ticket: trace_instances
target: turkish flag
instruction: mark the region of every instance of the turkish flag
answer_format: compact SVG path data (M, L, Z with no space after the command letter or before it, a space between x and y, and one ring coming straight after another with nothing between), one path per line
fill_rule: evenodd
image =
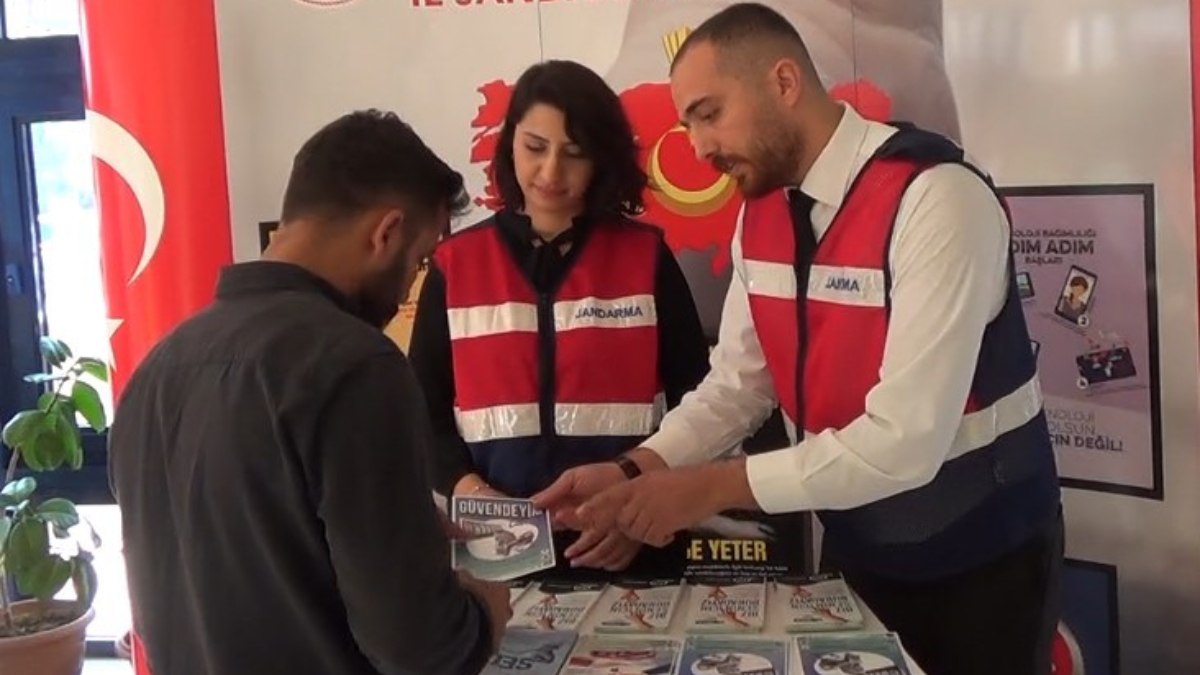
M82 42L85 59L87 114L93 136L96 190L100 216L103 273L113 356L113 394L116 401L128 378L155 343L186 318L212 301L219 270L232 260L230 216L213 0L172 0L163 3L140 0L83 0ZM134 664L139 675L150 674L141 644L134 635Z
M179 322L212 301L219 269L232 260L230 220L213 0L175 0L149 3L139 0L84 0L82 38L85 57L87 112L92 132L102 243L102 263L113 353L114 400L147 351Z

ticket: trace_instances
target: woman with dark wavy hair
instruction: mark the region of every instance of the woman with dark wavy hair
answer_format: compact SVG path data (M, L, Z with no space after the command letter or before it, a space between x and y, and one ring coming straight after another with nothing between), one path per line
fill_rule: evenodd
M433 461L436 484L442 494L527 497L550 485L564 470L585 463L611 461L613 471L635 476L639 469L622 456L655 430L663 414L702 379L707 370L707 349L695 305L683 274L657 228L632 220L642 209L647 177L639 163L637 143L618 96L596 73L572 61L548 61L529 68L515 85L492 166L503 206L496 214L444 240L435 255L420 295L410 353L426 394L438 442ZM680 575L685 556L678 546L647 550L618 533L559 532L556 575L591 576L617 572L643 577Z

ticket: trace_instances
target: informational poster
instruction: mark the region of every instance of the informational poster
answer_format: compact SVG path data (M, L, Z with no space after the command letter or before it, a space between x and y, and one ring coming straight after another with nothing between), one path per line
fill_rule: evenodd
M680 533L684 541L684 576L689 579L700 577L730 579L749 576L773 579L780 577L809 573L812 557L808 542L811 536L809 521L800 514L769 515L755 512L730 511L714 517L695 529Z
M1004 190L1013 220L1013 245L1017 279L1045 396L1047 417L1064 486L1162 499L1162 446L1160 421L1153 187L1146 185L1017 188Z

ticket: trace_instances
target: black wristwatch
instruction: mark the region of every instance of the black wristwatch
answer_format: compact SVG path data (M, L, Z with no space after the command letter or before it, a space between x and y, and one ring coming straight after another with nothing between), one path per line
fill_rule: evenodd
M627 456L623 455L617 457L614 461L629 479L633 479L641 475L642 471L638 464Z

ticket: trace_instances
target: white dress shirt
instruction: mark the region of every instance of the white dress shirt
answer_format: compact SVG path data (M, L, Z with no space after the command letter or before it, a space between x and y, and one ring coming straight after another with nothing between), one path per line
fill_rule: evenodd
M979 177L963 166L947 164L928 169L914 180L901 200L891 246L892 306L879 381L866 396L865 413L844 427L810 435L795 446L747 457L748 483L760 507L768 513L855 508L929 483L947 458L963 416L985 327L1000 311L1006 298L1009 225L997 198ZM741 218L731 247L735 270L724 306L718 343L711 356L711 371L705 380L665 417L659 431L644 443L673 467L701 463L726 453L758 429L778 404L774 386L751 318L740 246ZM836 215L852 183L872 154L896 131L893 127L865 120L849 107L799 189L816 200L811 213L816 237L820 240ZM847 345L846 358L855 358L853 345Z

